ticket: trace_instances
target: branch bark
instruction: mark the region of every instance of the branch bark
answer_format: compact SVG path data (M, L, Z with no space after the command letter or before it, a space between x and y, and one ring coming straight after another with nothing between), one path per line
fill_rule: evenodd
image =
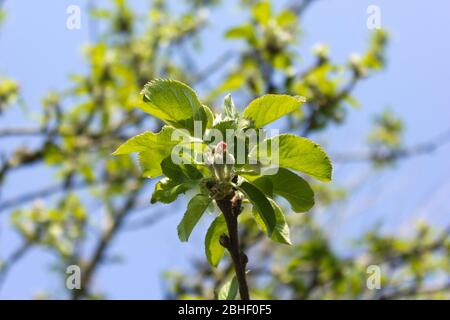
M84 275L83 275L80 289L72 291L72 300L78 300L87 296L90 292L90 287L93 276L105 257L106 252L112 241L120 229L125 218L131 211L139 194L140 186L138 186L135 191L130 193L122 208L117 212L115 214L114 220L110 226L110 227L105 230L96 246L90 259L84 267Z
M245 253L240 249L238 227L238 216L241 211L241 202L231 194L223 199L216 201L225 218L228 230L229 236L222 236L220 240L221 245L225 247L229 251L234 267L239 288L241 300L250 300L249 291L246 276L246 267L248 259Z

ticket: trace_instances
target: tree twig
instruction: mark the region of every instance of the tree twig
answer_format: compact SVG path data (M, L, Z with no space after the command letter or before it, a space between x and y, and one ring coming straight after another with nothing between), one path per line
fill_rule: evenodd
M231 50L227 50L229 51L226 51L221 55L217 59L193 76L193 80L192 82L197 85L203 82L207 79L213 74L218 71L223 67L230 61L235 57L234 52Z
M3 265L0 269L0 289L1 289L6 279L6 277L8 273L14 264L18 262L28 251L31 247L31 242L27 241L26 241L14 251L9 258L7 258Z
M221 236L220 241L221 245L229 251L235 269L236 277L238 283L241 300L250 300L249 291L246 276L246 267L248 259L244 252L240 250L238 228L238 216L241 210L241 202L235 198L234 193L221 200L216 201L225 218L228 230L229 236L223 235Z
M46 131L40 128L16 127L14 128L6 128L0 129L0 138L14 136L12 137L19 136L39 136L46 133Z
M21 205L39 198L44 198L49 197L58 193L63 192L69 190L76 190L103 184L105 181L99 181L89 184L83 182L77 183L73 183L69 188L65 189L63 184L59 184L51 185L40 190L34 191L20 195L16 197L6 200L0 203L0 213L8 209Z
M353 162L362 162L374 160L395 160L428 154L432 153L441 147L450 142L450 128L443 133L436 137L424 143L418 144L414 146L397 149L389 150L382 152L376 150L374 151L354 153L337 153L332 156L333 161L338 162L348 163Z
M79 290L72 290L72 299L77 300L82 298L89 294L89 287L93 276L98 267L101 263L109 246L111 241L118 232L124 220L124 219L134 206L135 202L138 197L140 188L139 187L130 193L122 208L115 213L115 218L110 226L103 233L89 261L85 266L81 282L81 286Z

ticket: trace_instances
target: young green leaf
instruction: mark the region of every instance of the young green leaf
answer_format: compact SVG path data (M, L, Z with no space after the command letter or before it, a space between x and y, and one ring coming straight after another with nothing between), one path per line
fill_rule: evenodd
M226 32L225 37L228 39L244 39L250 42L256 41L255 40L255 32L253 26L250 24L244 24L239 26L231 28Z
M224 248L219 241L222 234L228 235L228 231L225 219L222 213L221 215L217 216L215 220L211 224L206 234L205 241L205 251L208 261L213 267L217 267L223 255L224 251Z
M283 212L281 208L276 204L276 202L269 198L269 200L274 209L276 218L276 225L272 234L270 238L274 241L285 244L291 245L290 235L290 231ZM256 221L263 232L267 234L267 229L258 211L253 209L253 214Z
M206 128L211 128L213 124L214 119L214 115L212 111L208 106L204 105L202 106L205 112L207 121L206 124Z
M157 202L160 202L168 204L176 200L180 194L184 193L193 188L197 185L197 181L188 181L181 183L172 180L168 178L164 178L156 183L154 191L151 198L151 203L153 204Z
M271 7L271 3L268 1L260 1L262 2L258 2L253 6L252 10L252 14L255 20L259 23L263 25L267 25L270 19L272 14Z
M269 185L269 181L272 187L271 191L275 194L285 198L290 204L294 212L305 212L312 208L314 204L314 193L307 181L289 170L284 168L280 168L276 174L263 176L253 181L253 183L270 196L263 188L264 185Z
M232 99L231 94L227 94L224 99L223 104L224 115L227 117L231 119L235 119L237 114L237 111L235 107L234 103Z
M201 120L205 126L207 122L207 115L196 94L190 87L183 83L175 80L157 79L147 83L141 93L143 97L143 103L139 106L143 111L148 113L163 121L176 127L186 128L192 131L193 127L193 120Z
M192 164L176 164L172 161L171 157L166 157L161 163L161 167L164 175L174 181L179 183L188 181L193 180L198 180L203 177L202 173Z
M305 101L304 97L276 94L268 94L255 99L251 102L244 111L244 117L252 122L255 128L260 128L270 123L299 108Z
M187 164L182 164L178 165L173 163L170 157L166 157L161 163L162 171L166 177L160 180L156 185L151 199L151 203L159 202L170 203L176 200L179 195L200 184L200 180L203 176L201 172L193 165Z
M129 154L135 152L139 152L139 161L144 172L144 176L153 178L161 175L162 170L160 165L163 159L170 155L172 148L179 142L172 139L172 134L175 129L169 126L164 126L159 133L145 132L130 139L120 146L112 155L120 155Z
M202 131L200 132L204 133L208 127L210 127L212 124L210 117L211 117L210 111L208 107L204 105L202 105L195 113L193 119L192 118L193 121L190 119L182 121L178 124L183 128L184 128L188 129L191 133L195 133L195 128L194 121L197 122L201 123L201 127Z
M270 138L265 141L268 147L267 154L267 159L276 158L271 155L278 155L278 161L277 165L307 174L321 181L330 182L332 175L332 165L328 156L318 144L306 138L300 137L290 134L283 134L278 136ZM254 147L250 153L249 157L255 157L258 153L258 148ZM278 144L273 142L274 139L278 139Z
M214 124L213 128L216 130L220 131L223 137L226 137L227 131L228 130L235 130L232 132L235 132L237 128L237 124L235 120L223 120ZM211 140L209 136L208 135L207 139L209 142Z
M121 145L112 155L122 155L129 154L135 152L141 152L156 149L156 150L163 149L169 149L170 145L175 145L177 142L171 139L172 134L175 129L169 126L164 126L159 133L147 132L137 135L131 138Z
M197 111L197 110L201 108L201 104L195 92L190 87L183 83L175 80L157 79L146 84L141 93L145 103L142 107L142 110L164 121L176 122L187 119L192 118Z
M180 223L177 228L178 232L179 239L184 242L188 241L190 235L193 229L200 219L203 214L210 204L211 200L208 195L198 194L192 198L188 204L188 207Z
M259 176L259 175L255 177L250 177L253 179L248 179L246 180L250 181L268 196L268 197L273 198L274 194L274 187L272 182L269 176Z
M236 276L233 276L233 278L225 283L219 291L218 296L218 300L235 300L237 296L238 290L238 285Z
M246 195L249 200L253 205L260 215L267 229L268 236L271 236L274 229L276 225L276 219L274 210L270 202L261 190L252 184L244 180L239 187L242 192Z
M181 130L176 131L182 139L173 139L172 136L176 129L170 126L164 126L159 133L145 132L129 139L116 150L112 155L123 155L135 152L139 152L139 161L144 172L143 176L153 178L162 174L161 162L167 157L171 155L172 149L177 145L185 145L188 147L200 143L198 140Z

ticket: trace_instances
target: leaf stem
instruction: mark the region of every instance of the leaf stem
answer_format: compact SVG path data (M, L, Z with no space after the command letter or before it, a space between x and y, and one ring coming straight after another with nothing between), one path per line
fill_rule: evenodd
M217 204L224 215L226 222L229 236L223 235L221 238L221 245L225 247L229 251L234 267L239 288L241 300L250 300L248 286L246 278L246 267L248 259L244 252L240 250L238 228L238 216L241 211L241 201L234 197L234 192L232 194L220 200L216 200Z

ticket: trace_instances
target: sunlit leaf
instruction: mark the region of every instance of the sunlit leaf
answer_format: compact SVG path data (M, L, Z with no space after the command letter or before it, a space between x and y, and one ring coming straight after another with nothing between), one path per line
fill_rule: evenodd
M270 237L272 240L277 242L290 245L292 244L290 238L290 232L289 227L286 221L286 219L282 210L276 203L276 202L269 198L269 200L275 212L276 220L276 224L272 234ZM266 226L263 221L261 216L257 210L253 209L253 214L256 221L264 233L268 234Z
M211 201L208 195L198 194L191 199L189 203L186 211L180 223L177 228L179 239L184 242L188 241L190 235L193 229L200 219L201 217L208 207Z
M174 128L169 126L164 126L159 133L147 132L137 135L131 138L121 145L112 155L120 155L129 154L135 152L139 152L151 150L168 149L170 154L170 145L176 145L177 142L171 139Z
M244 39L250 42L254 41L255 35L253 26L250 24L245 24L229 29L224 36L229 39Z
M207 115L196 94L190 87L183 83L175 80L158 79L147 83L142 91L144 103L138 105L142 110L154 116L175 127L179 127L193 130L193 120L201 120L205 125L207 122Z
M272 94L268 94L255 99L251 102L244 111L244 117L250 120L256 128L260 128L282 117L287 114L296 110L305 102L305 99L301 97L295 96Z
M235 119L236 115L237 115L237 111L232 98L231 95L232 94L229 94L225 96L223 103L223 111L225 116L231 119Z
M328 156L318 144L306 138L300 137L290 134L284 134L267 139L266 142L268 147L267 149L266 160L270 159L281 167L287 168L304 173L319 180L327 182L331 180L332 176L332 165ZM250 153L250 158L257 158L258 152L258 148L255 147ZM273 142L277 139L278 143Z
M270 202L266 197L262 191L255 186L248 182L244 180L239 187L241 191L243 191L249 200L260 215L267 229L267 233L270 237L276 225L276 219L274 210Z
M314 204L314 193L307 181L289 170L284 168L279 168L277 174L262 176L252 182L267 194L266 189L264 189L264 185L270 184L271 192L284 198L290 203L293 211L298 212L305 212L312 208Z
M238 284L236 276L233 276L233 278L225 283L219 291L218 296L218 300L235 300L237 296L238 290Z
M161 162L162 171L166 177L157 182L151 199L151 203L161 202L164 203L170 203L176 200L179 195L199 185L200 180L203 176L201 172L193 165L189 164L174 164L170 157L168 157Z
M269 22L269 20L271 17L271 3L268 1L263 1L255 4L252 9L252 14L255 20L259 22L260 24L265 25Z
M161 163L166 157L170 156L173 148L177 145L185 145L188 147L197 142L197 140L180 130L177 131L178 135L181 139L175 139L176 137L172 135L176 129L165 125L159 133L145 132L130 139L120 146L112 155L122 155L139 152L138 159L144 172L144 176L153 178L162 174Z
M211 224L206 234L205 241L205 251L208 261L213 267L217 267L217 266L221 259L223 255L224 251L224 247L220 244L219 239L220 241L220 236L224 234L228 235L227 225L223 214L218 216Z

